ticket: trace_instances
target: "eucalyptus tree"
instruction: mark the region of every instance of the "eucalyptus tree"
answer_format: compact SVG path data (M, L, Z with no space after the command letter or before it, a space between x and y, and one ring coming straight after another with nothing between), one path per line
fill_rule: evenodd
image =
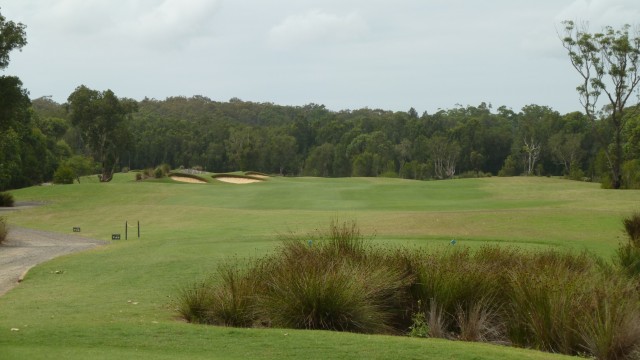
M605 27L601 33L589 33L586 25L578 26L572 21L564 21L564 35L561 39L562 44L567 51L572 65L581 77L580 85L576 88L580 97L580 101L588 117L593 121L597 120L596 107L600 96L605 98L604 116L610 128L611 136L607 132L598 135L599 139L603 146L611 176L611 187L617 189L622 187L623 139L622 132L625 126L625 113L629 107L632 96L637 90L640 82L640 29L625 25L620 29L615 29L610 26Z
M10 60L9 56L10 52L16 49L19 50L27 44L26 31L25 32L26 26L21 23L16 23L12 21L7 21L5 17L0 14L0 69L5 69L8 65Z
M461 148L457 142L446 138L447 137L436 135L429 140L429 150L434 166L434 171L436 179L442 179L453 178L456 173L456 167L460 156Z
M31 129L28 123L31 119L29 112L30 102L27 91L22 87L22 83L18 77L2 75L0 79L0 191L5 189L24 185L23 179L23 171L26 167L24 150L28 147L30 142L25 139L31 135ZM27 44L25 29L25 25L11 21L7 21L5 17L0 14L0 70L4 70L9 64L10 52L16 49L20 49Z
M119 99L111 90L101 91L93 90L81 84L68 98L68 107L72 124L80 130L82 139L94 158L101 166L101 172L99 176L100 182L109 182L113 176L121 154L131 147L131 136L126 123L132 113L137 112L137 102L127 99Z

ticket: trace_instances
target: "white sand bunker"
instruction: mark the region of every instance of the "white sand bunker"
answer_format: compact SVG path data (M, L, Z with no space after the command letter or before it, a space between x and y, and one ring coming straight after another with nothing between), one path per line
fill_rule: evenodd
M219 177L215 177L215 179L224 182L235 184L247 184L252 183L261 182L264 180L257 179L238 177L217 176Z
M194 178L182 176L170 176L170 179L181 182L190 183L197 183L201 184L202 183L206 183L206 181Z

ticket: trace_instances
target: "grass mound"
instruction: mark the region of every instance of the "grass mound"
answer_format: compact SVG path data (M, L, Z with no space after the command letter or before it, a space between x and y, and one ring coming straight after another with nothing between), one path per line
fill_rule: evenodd
M382 334L408 334L457 340L493 342L573 355L589 355L601 359L626 359L635 354L640 342L640 297L636 289L636 282L617 269L586 253L574 254L555 251L526 252L513 248L486 246L475 251L455 247L433 252L416 249L385 249L375 247L361 235L355 223L340 223L334 221L327 232L311 239L286 238L275 253L249 262L246 266L226 264L220 268L216 276L208 281L194 284L182 293L180 313L191 322L233 326L266 326L302 329L317 329Z

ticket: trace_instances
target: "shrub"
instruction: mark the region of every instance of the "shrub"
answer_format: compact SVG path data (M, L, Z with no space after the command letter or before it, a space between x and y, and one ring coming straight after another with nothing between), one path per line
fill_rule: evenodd
M6 239L8 235L9 230L5 218L1 217L0 218L0 244L2 244Z
M622 168L622 182L624 187L630 189L636 189L640 188L640 162L636 159L632 159L634 160L629 160L623 163Z
M640 275L640 248L635 246L630 243L619 245L616 254L615 262L620 268L624 272L629 276L632 277Z
M640 212L637 212L626 218L622 221L629 240L630 244L635 247L640 248Z
M418 311L412 315L412 323L410 327L409 326L409 331L408 335L411 337L418 337L425 338L430 336L430 330L426 314L422 309L422 305L419 300L417 304L418 308Z
M171 166L169 164L165 163L164 163L159 166L159 167L165 176L166 175L171 171Z
M160 167L156 167L153 173L153 174L156 179L162 178L165 174L162 168Z
M456 177L461 178L475 178L492 177L491 173L485 173L481 171L470 171L472 170L461 173Z
M155 170L152 168L145 168L140 175L140 180L145 180L149 178L154 178L155 176ZM137 177L136 178L137 180Z
M0 192L0 207L12 207L15 205L15 201L13 196L11 193L7 192Z
M512 155L509 155L505 160L503 165L501 169L499 170L498 175L498 176L503 177L516 176L518 173L518 164L516 160Z
M624 272L633 277L640 274L640 213L636 212L623 220L623 224L628 237L627 243L619 245L616 254L615 262Z
M584 181L585 177L585 173L584 172L581 168L579 163L572 163L570 169L568 176L569 179L579 181Z
M53 178L53 182L56 184L73 184L74 180L76 177L75 173L71 167L67 165L60 165L54 173Z

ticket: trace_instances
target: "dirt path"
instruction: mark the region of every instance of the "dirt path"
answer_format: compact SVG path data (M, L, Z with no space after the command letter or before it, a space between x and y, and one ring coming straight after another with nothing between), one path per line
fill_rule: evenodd
M104 241L80 237L80 236L61 234L10 226L8 238L4 243L0 245L0 296L4 294L17 285L22 278L31 267L59 256L85 250L109 243Z

